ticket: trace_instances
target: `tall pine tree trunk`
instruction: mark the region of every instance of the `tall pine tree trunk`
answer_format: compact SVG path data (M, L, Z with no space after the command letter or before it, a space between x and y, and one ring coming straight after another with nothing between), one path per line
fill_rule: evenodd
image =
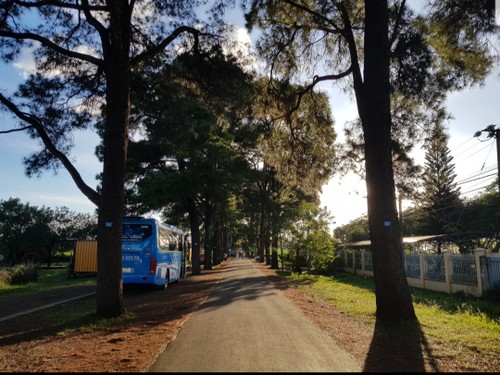
M386 320L395 319L416 319L404 269L402 242L396 204L395 187L392 163L389 64L388 17L388 8L387 1L379 0L366 0L364 80L361 96L358 95L358 107L364 131L366 170L366 178L368 197L368 214L377 307L376 317Z
M197 275L201 274L200 249L201 240L199 227L200 221L199 212L192 194L188 191L185 196L186 207L188 213L190 226L191 236L191 253L192 275ZM177 162L181 173L186 173L186 163L183 158L177 158Z
M204 247L205 251L204 262L204 269L211 270L213 265L212 260L213 254L213 250L212 245L213 247L214 229L214 211L209 203L207 201L205 208L205 217L204 221L205 231Z
M265 228L265 211L264 207L261 207L261 211L259 217L259 225L258 246L258 250L259 262L264 262L265 250L265 244L264 239L266 231Z
M127 2L110 2L111 9L109 40L103 40L105 58L106 88L106 114L103 145L104 159L103 163L102 186L98 217L98 261L96 307L97 315L108 318L119 316L124 310L122 284L122 221L124 201L124 179L128 134L128 125L130 108L129 65L130 16Z
M265 229L264 227L265 232L264 239L265 255L265 259L266 265L271 265L271 248L270 250L271 244L271 238L270 240L271 232L271 213L268 208L268 210L265 216Z
M191 259L192 265L192 274L197 275L201 274L200 251L200 247L201 239L199 225L199 218L198 211L195 205L194 199L191 197L186 197L187 203L190 223L191 233L191 239L192 255Z

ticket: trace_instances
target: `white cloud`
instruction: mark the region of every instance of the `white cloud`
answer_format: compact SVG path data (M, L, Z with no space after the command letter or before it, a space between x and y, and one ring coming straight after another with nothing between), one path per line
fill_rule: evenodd
M252 45L252 42L249 34L246 28L238 28L235 33L236 40L243 46L248 46L249 49Z
M29 75L35 72L36 68L33 56L33 52L38 46L35 42L35 45L29 48L25 48L21 51L19 60L12 65L20 71L20 75L25 81L29 76Z

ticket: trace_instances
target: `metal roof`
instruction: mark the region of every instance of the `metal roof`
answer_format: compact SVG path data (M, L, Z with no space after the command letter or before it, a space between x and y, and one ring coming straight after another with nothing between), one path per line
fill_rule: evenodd
M459 233L443 234L431 235L408 237L403 237L403 243L406 244L414 244L412 243L440 240L443 242L447 241L457 243L464 242L468 242L474 239L483 238L498 238L500 233L494 232L490 232L486 233L484 232L476 233L472 232L470 233ZM340 244L340 246L345 247L368 247L372 244L370 240L361 240L363 241L349 242L351 243Z

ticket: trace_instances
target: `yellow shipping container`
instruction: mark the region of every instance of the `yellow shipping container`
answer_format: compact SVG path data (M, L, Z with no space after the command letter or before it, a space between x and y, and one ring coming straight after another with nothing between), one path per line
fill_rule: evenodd
M77 241L76 246L75 253L75 257L74 272L97 272L97 241Z

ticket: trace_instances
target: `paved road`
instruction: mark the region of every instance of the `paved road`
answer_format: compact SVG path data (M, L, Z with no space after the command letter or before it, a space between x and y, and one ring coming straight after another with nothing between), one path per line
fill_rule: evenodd
M183 328L158 359L151 369L152 372L338 372L361 372L361 367L351 357L340 349L331 338L318 328L290 301L284 297L280 293L258 269L254 267L252 261L245 259L235 259L225 273L223 277L205 301L185 324Z

